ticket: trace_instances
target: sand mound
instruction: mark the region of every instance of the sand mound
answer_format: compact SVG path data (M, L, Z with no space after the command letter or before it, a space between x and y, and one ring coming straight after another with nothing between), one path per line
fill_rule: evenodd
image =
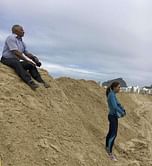
M119 94L120 99L127 109L127 117L120 120L119 132L114 151L118 157L119 162L115 164L107 159L104 149L105 136L108 128L107 113L107 107L104 89L98 86L94 81L76 80L69 78L64 78L54 79L48 75L47 71L43 70L40 70L42 77L49 82L51 86L48 90L41 86L36 92L33 91L14 74L13 70L1 64L0 65L0 133L0 153L3 166L111 166L115 165L120 166L151 166L152 164L152 97L132 94Z

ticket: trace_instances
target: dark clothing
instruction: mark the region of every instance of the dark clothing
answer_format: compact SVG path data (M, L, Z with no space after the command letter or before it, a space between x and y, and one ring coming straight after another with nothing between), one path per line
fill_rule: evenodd
M109 125L109 131L106 138L106 148L108 149L109 153L112 153L112 150L116 136L117 136L118 126L118 120L117 116L113 115L108 114L110 115L108 115Z
M31 76L37 81L41 83L43 83L44 82L41 77L36 67L30 64L25 61L19 61L18 59L14 58L6 58L2 57L1 60L2 63L8 66L9 66L14 69L16 73L20 76L25 83L27 83L32 80L31 77Z

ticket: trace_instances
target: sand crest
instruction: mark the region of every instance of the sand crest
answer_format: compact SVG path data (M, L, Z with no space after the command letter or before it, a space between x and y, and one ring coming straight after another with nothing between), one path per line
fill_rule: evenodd
M105 137L108 129L107 112L107 107L105 95L105 90L101 88L95 81L76 80L69 78L63 78L55 79L49 76L46 70L41 69L40 71L44 79L48 81L51 87L47 90L42 86L35 91L33 91L15 74L13 70L1 64L0 65L0 154L2 161L2 166L115 166L152 166L152 96L148 96L133 94L119 94L119 99L121 100L127 111L127 116L123 119L120 120L119 131L114 151L120 162L114 163L108 159L104 149Z

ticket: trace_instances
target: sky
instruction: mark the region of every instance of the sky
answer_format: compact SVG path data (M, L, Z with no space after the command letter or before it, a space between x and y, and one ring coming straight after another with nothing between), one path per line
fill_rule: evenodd
M47 69L52 76L57 77L66 76L81 79L89 79L103 82L120 77L126 81L128 85L139 86L147 86L152 84L152 79L151 75L152 71L152 2L151 0L54 0L21 0L0 0L0 52L2 52L4 42L7 36L11 34L11 25L18 24L22 25L25 31L24 41L26 44L29 51L39 57L43 64L43 68Z

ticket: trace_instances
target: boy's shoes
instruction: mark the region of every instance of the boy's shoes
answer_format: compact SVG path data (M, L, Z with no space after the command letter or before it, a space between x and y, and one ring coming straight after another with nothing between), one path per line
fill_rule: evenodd
M108 147L105 147L105 149L107 153L109 158L113 161L118 161L116 157L115 158L115 154L114 156L111 152L110 154L110 151Z
M109 154L110 159L113 161L118 161L116 157L115 158L115 154L114 156L111 152L111 154Z

